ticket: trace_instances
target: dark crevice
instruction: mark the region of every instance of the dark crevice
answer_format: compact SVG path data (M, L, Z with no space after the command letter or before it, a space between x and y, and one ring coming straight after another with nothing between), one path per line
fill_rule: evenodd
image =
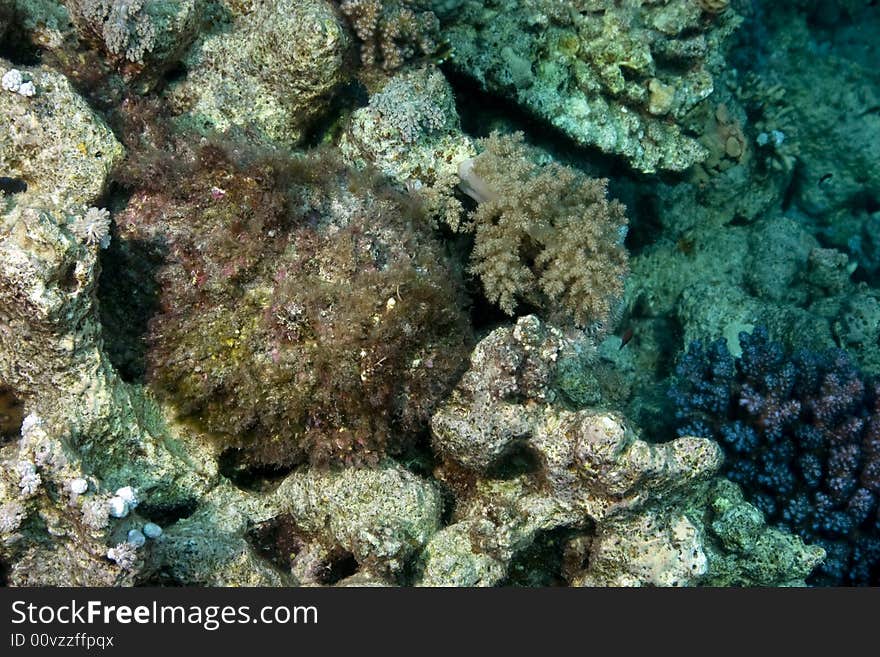
M183 583L166 571L159 571L150 574L146 577L140 578L134 583L134 587L172 587L195 586L198 584L191 582Z
M293 470L293 466L277 466L267 465L257 466L246 462L247 454L238 448L231 448L224 451L218 459L219 470L220 474L227 478L237 487L243 490L257 492L264 492L270 490Z
M872 215L880 211L880 199L866 191L862 191L854 196L851 200L849 204L854 214L861 214Z
M24 406L22 401L13 389L0 383L0 445L4 444L19 437L21 427L24 417Z
M525 474L534 474L540 471L543 466L539 454L524 440L514 442L496 461L487 471L487 477L491 479L512 479Z
M514 556L508 569L507 577L499 586L543 587L552 586L564 586L568 583L567 562L567 549L571 541L584 532L583 531L564 527L545 531L539 531L531 545Z
M426 429L415 436L412 442L407 444L403 452L394 457L402 466L414 474L421 477L430 478L436 465L435 455L431 447L430 438L430 432Z
M303 534L291 514L284 514L252 526L246 533L246 540L258 554L283 572L290 572L293 560L305 549L309 547L310 537ZM360 567L352 552L341 549L333 550L321 563L318 563L313 574L317 583L324 585L332 585L357 573Z
M76 263L70 263L62 273L58 283L61 290L71 293L75 292L78 289L79 285L76 275Z
M249 528L246 534L247 541L259 555L283 571L289 572L291 568L291 560L305 547L305 543L295 522L290 514L284 514L263 522L256 524Z
M630 219L629 228L624 243L629 252L633 255L637 255L655 243L662 234L663 227L656 206L656 197L652 194L643 194L638 196L629 204L628 215Z
M177 501L173 503L153 502L147 500L138 505L138 510L139 514L162 527L167 527L172 525L178 521L189 517L195 512L198 507L198 500L194 498L190 498L182 501Z
M355 81L342 85L336 89L327 102L327 108L320 119L305 131L302 147L306 149L315 148L328 140L336 142L342 129L347 122L343 119L351 114L355 110L368 104L369 96L365 88L360 82Z
M623 157L605 153L593 147L579 144L566 134L520 108L510 100L482 89L475 81L457 72L448 63L440 66L454 91L463 132L474 138L487 137L493 130L512 131L523 131L528 143L548 151L559 164L574 167L593 177L602 177L611 179L632 177L638 179L643 176L630 168Z
M0 57L8 60L18 66L36 66L41 62L40 51L36 45L32 43L28 33L23 27L24 16L21 15L21 11L16 7L3 4L0 8Z
M188 70L183 62L177 62L164 74L163 79L165 85L173 84L185 80L188 74Z
M97 293L106 354L125 382L143 382L146 371L147 336L149 321L159 308L159 285L156 279L158 271L164 261L163 247L153 243L119 239L114 225L111 231L111 240L109 248L100 252L101 271Z
M357 573L359 569L359 565L353 554L349 552L342 552L334 555L323 564L318 579L319 583L326 585L333 585Z
M26 192L28 188L27 182L24 179L4 176L0 176L0 192L9 195Z
M797 195L800 187L800 180L801 176L799 171L800 165L796 163L794 170L789 180L789 183L783 193L781 204L781 209L783 213L789 210Z

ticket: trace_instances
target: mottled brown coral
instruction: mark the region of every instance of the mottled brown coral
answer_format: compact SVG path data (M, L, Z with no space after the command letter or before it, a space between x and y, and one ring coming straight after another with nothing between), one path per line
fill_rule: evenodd
M729 5L729 0L696 0L696 4L704 11L710 14L717 14L727 9Z

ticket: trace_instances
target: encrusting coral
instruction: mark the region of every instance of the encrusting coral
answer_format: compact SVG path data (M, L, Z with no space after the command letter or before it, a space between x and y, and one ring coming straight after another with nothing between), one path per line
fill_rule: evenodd
M0 88L0 113L4 118L4 126L0 133L0 168L3 176L20 180L25 191L14 196L27 199L25 203L63 214L77 214L93 199L103 192L106 175L121 158L124 150L107 125L74 90L73 85L61 74L45 66L15 68L7 61L0 58L0 75L17 73L16 77L33 86L35 93L31 97Z
M284 147L290 147L301 141L307 128L325 108L325 102L347 75L343 65L343 56L350 41L331 5L323 0L274 0L256 4L253 10L235 18L235 29L210 32L187 53L185 60L188 75L170 88L168 99L180 122L196 130L204 131L256 133L259 137Z
M114 68L129 84L136 81L145 89L153 86L158 82L160 75L176 64L197 37L206 20L208 3L203 0L60 0L74 28L74 34L65 29L65 22L58 19L40 27L41 17L37 11L36 24L42 30L61 29L50 38L50 51L73 74L84 65L83 44L100 56L91 58L88 66L95 69ZM80 73L93 77L98 70Z
M622 242L627 231L624 205L607 199L607 180L590 178L571 168L554 162L541 166L532 160L521 133L505 136L496 133L481 142L484 151L474 158L463 161L459 167L463 190L479 203L460 229L474 233L474 247L470 269L480 277L488 298L509 314L513 314L519 300L565 315L581 326L605 325L623 291L623 282L627 269L627 252Z
M368 105L355 111L347 128L340 138L340 149L347 160L360 167L369 164L424 201L426 212L450 225L457 225L463 212L462 202L455 196L455 188L459 182L458 163L476 154L472 139L462 132L452 87L440 71L432 65L398 71L370 97Z
M42 66L28 73L36 83L36 96L29 98L3 90L0 102L27 102L24 116L31 116L42 133L59 141L37 155L19 159L18 144L0 140L0 162L17 162L10 168L26 182L25 189L5 199L0 226L0 386L13 412L5 413L0 452L0 557L4 567L4 582L19 585L107 585L132 583L139 557L132 549L118 547L143 518L127 513L135 504L110 491L150 490L153 507L172 506L204 492L202 476L185 466L179 451L172 455L158 420L159 410L137 389L123 383L104 352L95 294L100 268L97 248L110 221L106 211L94 211L83 232L69 222L68 209L92 205L106 186L108 168L122 156L122 148L104 124L58 74Z
M169 39L165 32L179 31L186 23L191 38L195 35L193 15L200 10L198 1L186 0L166 0L148 3L140 0L66 0L65 4L74 23L84 36L100 43L109 55L116 56L134 63L143 63L145 56L159 46L167 46L163 41Z
M611 2L592 0L571 3L548 0L466 0L447 13L441 12L442 33L453 49L450 64L488 90L511 99L578 142L624 158L636 171L683 170L708 156L702 146L684 129L683 118L713 93L715 73L721 68L725 42L741 21L733 11L710 13L693 0Z

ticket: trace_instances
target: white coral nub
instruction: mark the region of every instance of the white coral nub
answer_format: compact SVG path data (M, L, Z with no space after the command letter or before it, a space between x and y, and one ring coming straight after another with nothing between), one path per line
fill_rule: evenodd
M82 478L75 478L69 482L69 486L70 490L73 494L80 495L84 494L88 489L88 483L86 479Z
M42 422L41 418L34 413L30 413L23 419L20 431L22 436L26 437L32 430L41 426Z
M27 97L31 97L35 95L36 91L35 87L32 81L25 81L21 72L17 69L11 69L2 76L0 84L4 90L12 92Z
M138 502L136 490L130 486L126 486L118 489L113 496L108 501L108 507L110 515L117 518L122 518L127 516L130 511L137 507Z
M119 496L114 496L108 500L108 509L110 515L116 518L123 518L127 516L130 510L127 502Z
M20 477L19 486L24 497L29 497L35 494L41 482L41 477L36 471L35 465L28 461L23 461L18 463L17 468L17 472Z
M135 509L139 502L135 489L130 486L120 487L115 493L115 496L121 498L128 504L129 508Z

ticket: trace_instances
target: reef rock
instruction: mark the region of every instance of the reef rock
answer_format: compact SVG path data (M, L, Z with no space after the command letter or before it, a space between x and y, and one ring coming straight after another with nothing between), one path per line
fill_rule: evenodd
M449 401L438 410L432 421L433 445L443 460L435 474L460 494L452 523L436 535L423 551L422 585L492 585L506 581L512 560L534 545L541 532L566 530L570 532L563 578L574 585L695 585L711 581L713 563L723 563L726 578L750 584L800 583L825 553L821 548L807 548L799 538L770 529L761 522L754 529L754 542L723 543L710 525L722 454L719 445L704 438L684 437L662 444L650 444L638 438L622 417L611 413L587 410L572 411L553 403L555 365L567 344L561 333L530 316L519 319L515 327L498 328L475 349L471 367ZM768 545L786 555L774 559L788 568L746 569ZM729 518L721 533L731 533ZM746 558L741 569L737 566L741 553Z
M452 47L451 66L475 79L484 89L511 99L579 142L622 157L637 171L681 170L709 156L695 138L681 130L681 119L711 94L714 88L713 72L720 67L725 41L740 22L732 9L719 13L706 12L693 0L617 3L592 0L564 3L547 0L466 0L447 13L438 8L444 36Z

